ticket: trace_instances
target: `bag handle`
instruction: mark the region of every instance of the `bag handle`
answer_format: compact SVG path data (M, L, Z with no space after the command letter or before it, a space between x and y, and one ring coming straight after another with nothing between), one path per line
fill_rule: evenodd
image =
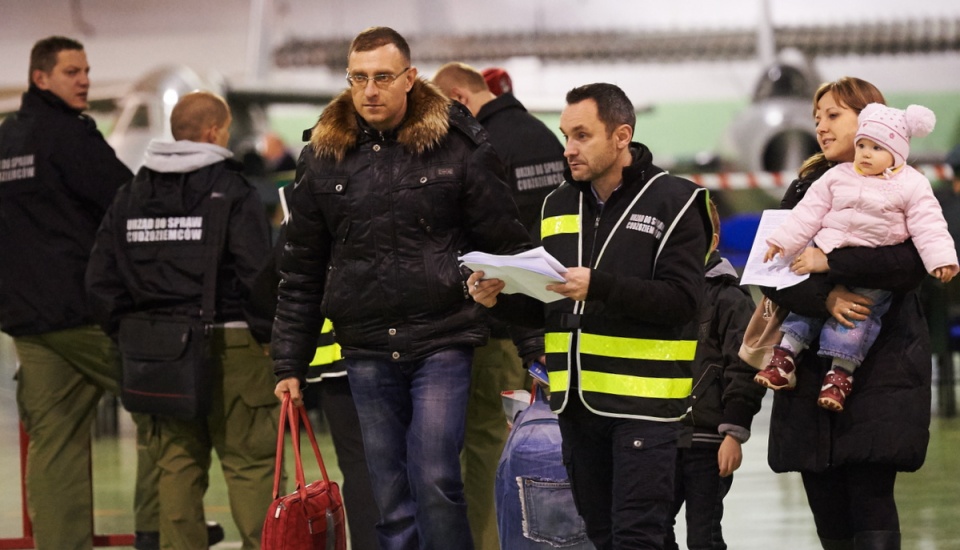
M531 385L530 395L531 393L530 402L528 403L532 405L535 401L539 401L546 402L547 398L546 393L543 386L535 380Z
M301 495L302 500L306 501L306 483L300 450L300 423L303 422L319 465L323 481L329 484L329 477L310 422L305 409L302 405L298 407L294 405L288 394L285 392L282 403L278 429L278 433L273 494L273 499L277 499L280 495L280 483L283 461L284 436L287 427L291 431L296 468L295 478L297 485L297 490Z

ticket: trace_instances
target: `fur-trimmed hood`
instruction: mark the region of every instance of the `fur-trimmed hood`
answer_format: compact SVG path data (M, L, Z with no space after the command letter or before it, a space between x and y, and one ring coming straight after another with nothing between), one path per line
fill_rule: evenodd
M396 134L396 141L413 154L421 154L438 145L450 130L449 113L450 101L431 83L418 79L408 93L406 114ZM332 159L339 163L343 160L347 153L357 145L360 128L356 110L353 104L351 90L347 89L333 100L323 112L311 132L310 145L318 157Z

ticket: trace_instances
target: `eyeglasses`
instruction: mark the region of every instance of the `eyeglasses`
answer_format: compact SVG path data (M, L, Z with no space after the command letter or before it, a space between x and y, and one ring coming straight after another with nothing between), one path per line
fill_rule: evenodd
M382 73L371 76L363 74L347 74L346 79L354 88L365 88L368 82L372 80L378 88L384 89L388 87L412 67L408 67L396 74Z

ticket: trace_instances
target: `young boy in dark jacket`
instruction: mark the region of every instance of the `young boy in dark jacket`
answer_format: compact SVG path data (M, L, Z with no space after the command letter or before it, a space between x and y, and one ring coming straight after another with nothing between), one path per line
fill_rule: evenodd
M711 200L710 211L714 232L707 261L705 294L701 304L697 351L693 366L693 386L691 408L684 420L685 431L678 444L674 507L668 521L665 549L678 549L673 528L679 509L686 501L687 547L692 550L708 549L725 550L720 523L723 511L722 501L732 485L734 471L740 466L742 458L741 444L748 440L753 417L760 409L764 388L756 390L752 381L756 370L742 362L738 355L744 331L756 306L748 291L738 285L738 275L730 262L720 256L717 247L719 242L720 226L715 204Z

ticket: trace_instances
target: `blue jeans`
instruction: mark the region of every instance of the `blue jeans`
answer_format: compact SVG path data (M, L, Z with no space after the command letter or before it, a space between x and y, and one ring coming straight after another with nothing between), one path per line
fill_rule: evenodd
M345 359L351 389L359 417L374 495L382 518L376 527L382 550L443 549L473 549L473 543L467 519L459 457L463 445L466 406L470 385L473 348L455 347L442 350L419 360L403 362L360 358Z
M808 345L820 337L820 349L818 355L826 357L834 357L847 360L859 366L876 339L881 329L881 317L889 309L892 299L892 293L884 290L859 288L852 288L853 292L872 298L874 302L866 319L862 321L854 321L856 326L852 329L842 326L832 317L826 320L798 315L791 313L786 317L781 327L781 331Z

